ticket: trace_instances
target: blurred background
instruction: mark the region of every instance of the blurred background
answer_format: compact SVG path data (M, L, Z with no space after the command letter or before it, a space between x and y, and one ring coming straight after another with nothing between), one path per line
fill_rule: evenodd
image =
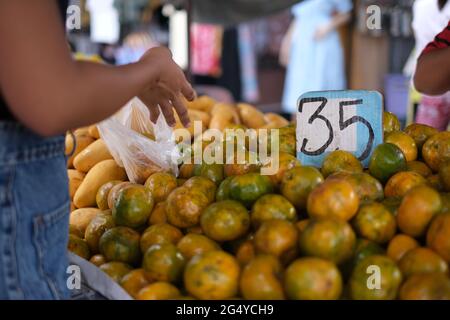
M255 105L265 112L276 112L288 116L296 110L295 101L304 91L315 90L357 89L378 90L384 94L386 109L396 114L405 124L414 120L421 98L412 88L410 79L414 71L415 60L425 44L447 24L450 17L448 1L428 0L377 0L307 0L303 1L287 0L182 0L176 1L148 0L78 0L71 3L81 8L81 29L68 31L69 40L74 51L79 55L97 55L110 64L126 64L137 60L148 49L154 46L165 45L171 48L177 61L186 71L199 94L206 94L225 102L244 101Z

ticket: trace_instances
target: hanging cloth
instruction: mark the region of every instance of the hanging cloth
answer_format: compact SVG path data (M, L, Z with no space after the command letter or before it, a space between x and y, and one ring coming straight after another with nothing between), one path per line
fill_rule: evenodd
M194 23L191 28L191 49L192 73L196 75L218 77L221 75L222 71L221 66L222 50L223 28L214 25Z

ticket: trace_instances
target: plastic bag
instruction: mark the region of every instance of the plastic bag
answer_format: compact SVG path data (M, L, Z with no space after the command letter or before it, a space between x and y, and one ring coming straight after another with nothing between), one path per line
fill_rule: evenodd
M131 182L143 184L150 174L161 171L166 171L178 176L178 165L181 155L173 138L173 132L171 127L167 123L162 112L155 125L150 120L150 112L140 99L134 98L116 114L100 123L98 127L101 136L118 165L124 167Z

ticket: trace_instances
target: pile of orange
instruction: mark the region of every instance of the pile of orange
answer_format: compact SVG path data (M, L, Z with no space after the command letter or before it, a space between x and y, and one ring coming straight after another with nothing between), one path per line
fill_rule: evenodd
M280 170L272 176L261 176L258 166L242 165L181 165L179 178L164 172L151 174L144 185L132 184L118 174L107 181L93 188L95 202L81 208L72 208L69 249L99 267L136 299L332 299L450 299L450 184L450 132L438 132L428 126L415 124L401 131L398 121L392 114L385 113L385 142L376 148L366 171L354 156L339 150L328 155L321 169L301 165L290 142L295 141L295 129L291 126L280 129L286 146L280 155ZM71 173L83 184L83 172Z

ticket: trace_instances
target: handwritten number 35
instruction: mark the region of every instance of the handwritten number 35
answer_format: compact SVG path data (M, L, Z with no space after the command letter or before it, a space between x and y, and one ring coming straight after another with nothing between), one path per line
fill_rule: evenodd
M317 120L325 122L329 132L328 139L325 144L316 150L312 151L307 150L308 139L305 137L302 143L301 152L307 155L316 156L325 152L334 139L334 132L330 121L325 117L321 113L328 101L325 97L321 97L317 98L307 98L300 101L299 112L303 112L303 105L306 103L321 102L320 106L312 115L307 122L310 124ZM344 107L352 105L359 105L363 103L362 99L358 100L346 101L341 101L339 104L339 129L342 131L354 123L360 122L368 128L369 134L368 142L364 151L358 159L362 161L368 157L373 146L375 136L374 131L370 123L364 118L360 116L354 116L344 121Z

